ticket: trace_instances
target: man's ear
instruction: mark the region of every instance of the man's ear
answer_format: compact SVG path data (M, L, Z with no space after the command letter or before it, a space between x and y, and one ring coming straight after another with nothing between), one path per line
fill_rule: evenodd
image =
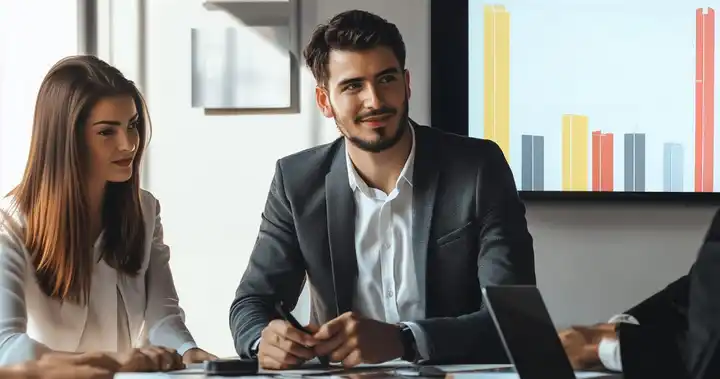
M329 99L329 95L326 89L320 86L316 86L315 92L316 96L316 101L319 108L323 115L328 118L334 118L334 113Z

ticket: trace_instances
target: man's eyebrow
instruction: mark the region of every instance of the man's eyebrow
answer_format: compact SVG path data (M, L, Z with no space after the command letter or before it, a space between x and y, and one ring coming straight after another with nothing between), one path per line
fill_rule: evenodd
M399 72L398 68L394 67L390 67L392 68L385 69L374 75L375 78L386 75L391 74L395 74L399 73ZM352 83L360 82L364 79L361 77L355 77L351 78L345 79L338 83L338 86L341 86L346 85Z

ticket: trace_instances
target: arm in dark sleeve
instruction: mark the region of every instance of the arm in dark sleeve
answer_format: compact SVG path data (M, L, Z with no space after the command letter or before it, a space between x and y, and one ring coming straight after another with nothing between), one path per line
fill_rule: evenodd
M720 241L711 238L703 244L694 265L689 274L689 286L687 320L687 331L683 351L688 369L689 378L696 379L711 379L720 378Z
M621 326L618 335L621 345L621 352L624 371L634 370L640 372L650 373L658 360L665 362L662 366L667 375L670 368L674 377L700 379L720 377L720 351L717 347L720 337L718 333L720 325L720 303L717 299L720 287L720 211L714 217L707 232L696 261L688 274L675 281L659 292L625 312L639 320L639 326ZM682 373L677 372L679 366L683 369Z
M644 300L631 308L624 313L634 317L640 325L648 326L651 325L666 325L678 323L685 319L688 303L689 279L687 275L681 277L650 297Z
M662 290L650 297L642 301L623 313L634 317L640 325L646 326L653 325L665 326L672 325L685 324L687 319L688 301L690 290L690 274L681 277L668 285ZM715 242L720 241L720 211L715 215L705 236L703 247L709 242ZM689 270L692 274L695 265Z
M689 377L693 379L709 379L720 378L720 317L720 211L717 211L706 234L705 240L689 276L688 313L688 330L684 347L684 354L687 362Z
M519 198L511 170L498 146L492 142L488 142L490 147L477 178L477 213L481 217L480 222L478 265L478 279L481 286L494 285L536 285L533 241L527 227L524 206ZM458 317L425 319L417 322L427 334L430 347L430 361L451 361L489 363L507 363L507 357L487 308L483 305L479 311Z
M281 300L288 309L293 309L297 302L305 279L305 266L300 252L291 209L284 185L281 164L278 162L263 214L258 236L247 268L236 291L236 296L230 308L230 327L237 353L243 357L251 356L251 348L269 322L277 316L274 310L274 303Z

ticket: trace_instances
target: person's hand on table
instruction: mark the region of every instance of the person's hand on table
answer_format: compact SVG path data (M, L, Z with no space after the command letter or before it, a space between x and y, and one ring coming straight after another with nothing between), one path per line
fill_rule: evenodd
M340 362L347 367L352 367L362 363L368 363L373 364L386 362L401 357L403 353L403 346L401 336L401 328L396 325L362 317L351 312L347 312L321 326L314 336L318 343L314 350L317 356L329 356L331 362Z
M150 347L136 348L124 353L118 353L117 358L121 366L119 371L124 372L151 372L180 370L185 368L183 361L183 357L178 354L176 350L158 346L148 346Z
M7 372L10 378L17 379L111 379L120 368L120 364L112 355L104 353L85 353L77 354L55 353L46 353L37 360L16 365L1 369L3 375ZM7 376L0 376L4 378Z
M205 361L210 361L219 359L218 357L199 348L191 348L184 353L182 357L183 364L201 363Z
M295 328L288 322L280 319L279 318L270 322L266 328L262 331L260 343L258 349L258 361L261 368L268 369L287 369L299 366L306 361L316 357L313 347L318 343L313 336ZM317 327L313 325L309 325L305 327L312 332L317 331Z
M615 333L614 324L599 324L592 326L574 326L559 332L559 337L567 355L574 369L579 370L595 368L603 366L599 356L599 344L604 339L614 340L617 338Z

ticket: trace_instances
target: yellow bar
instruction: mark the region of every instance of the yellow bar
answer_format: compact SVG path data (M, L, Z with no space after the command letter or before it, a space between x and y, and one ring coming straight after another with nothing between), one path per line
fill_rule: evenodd
M508 161L510 157L510 126L509 122L510 112L509 104L510 100L509 93L510 53L509 49L510 39L510 16L503 6L497 5L485 5L484 10L484 138L493 140L499 145Z
M568 191L588 191L588 138L589 132L587 116L565 114L562 118L562 189Z

